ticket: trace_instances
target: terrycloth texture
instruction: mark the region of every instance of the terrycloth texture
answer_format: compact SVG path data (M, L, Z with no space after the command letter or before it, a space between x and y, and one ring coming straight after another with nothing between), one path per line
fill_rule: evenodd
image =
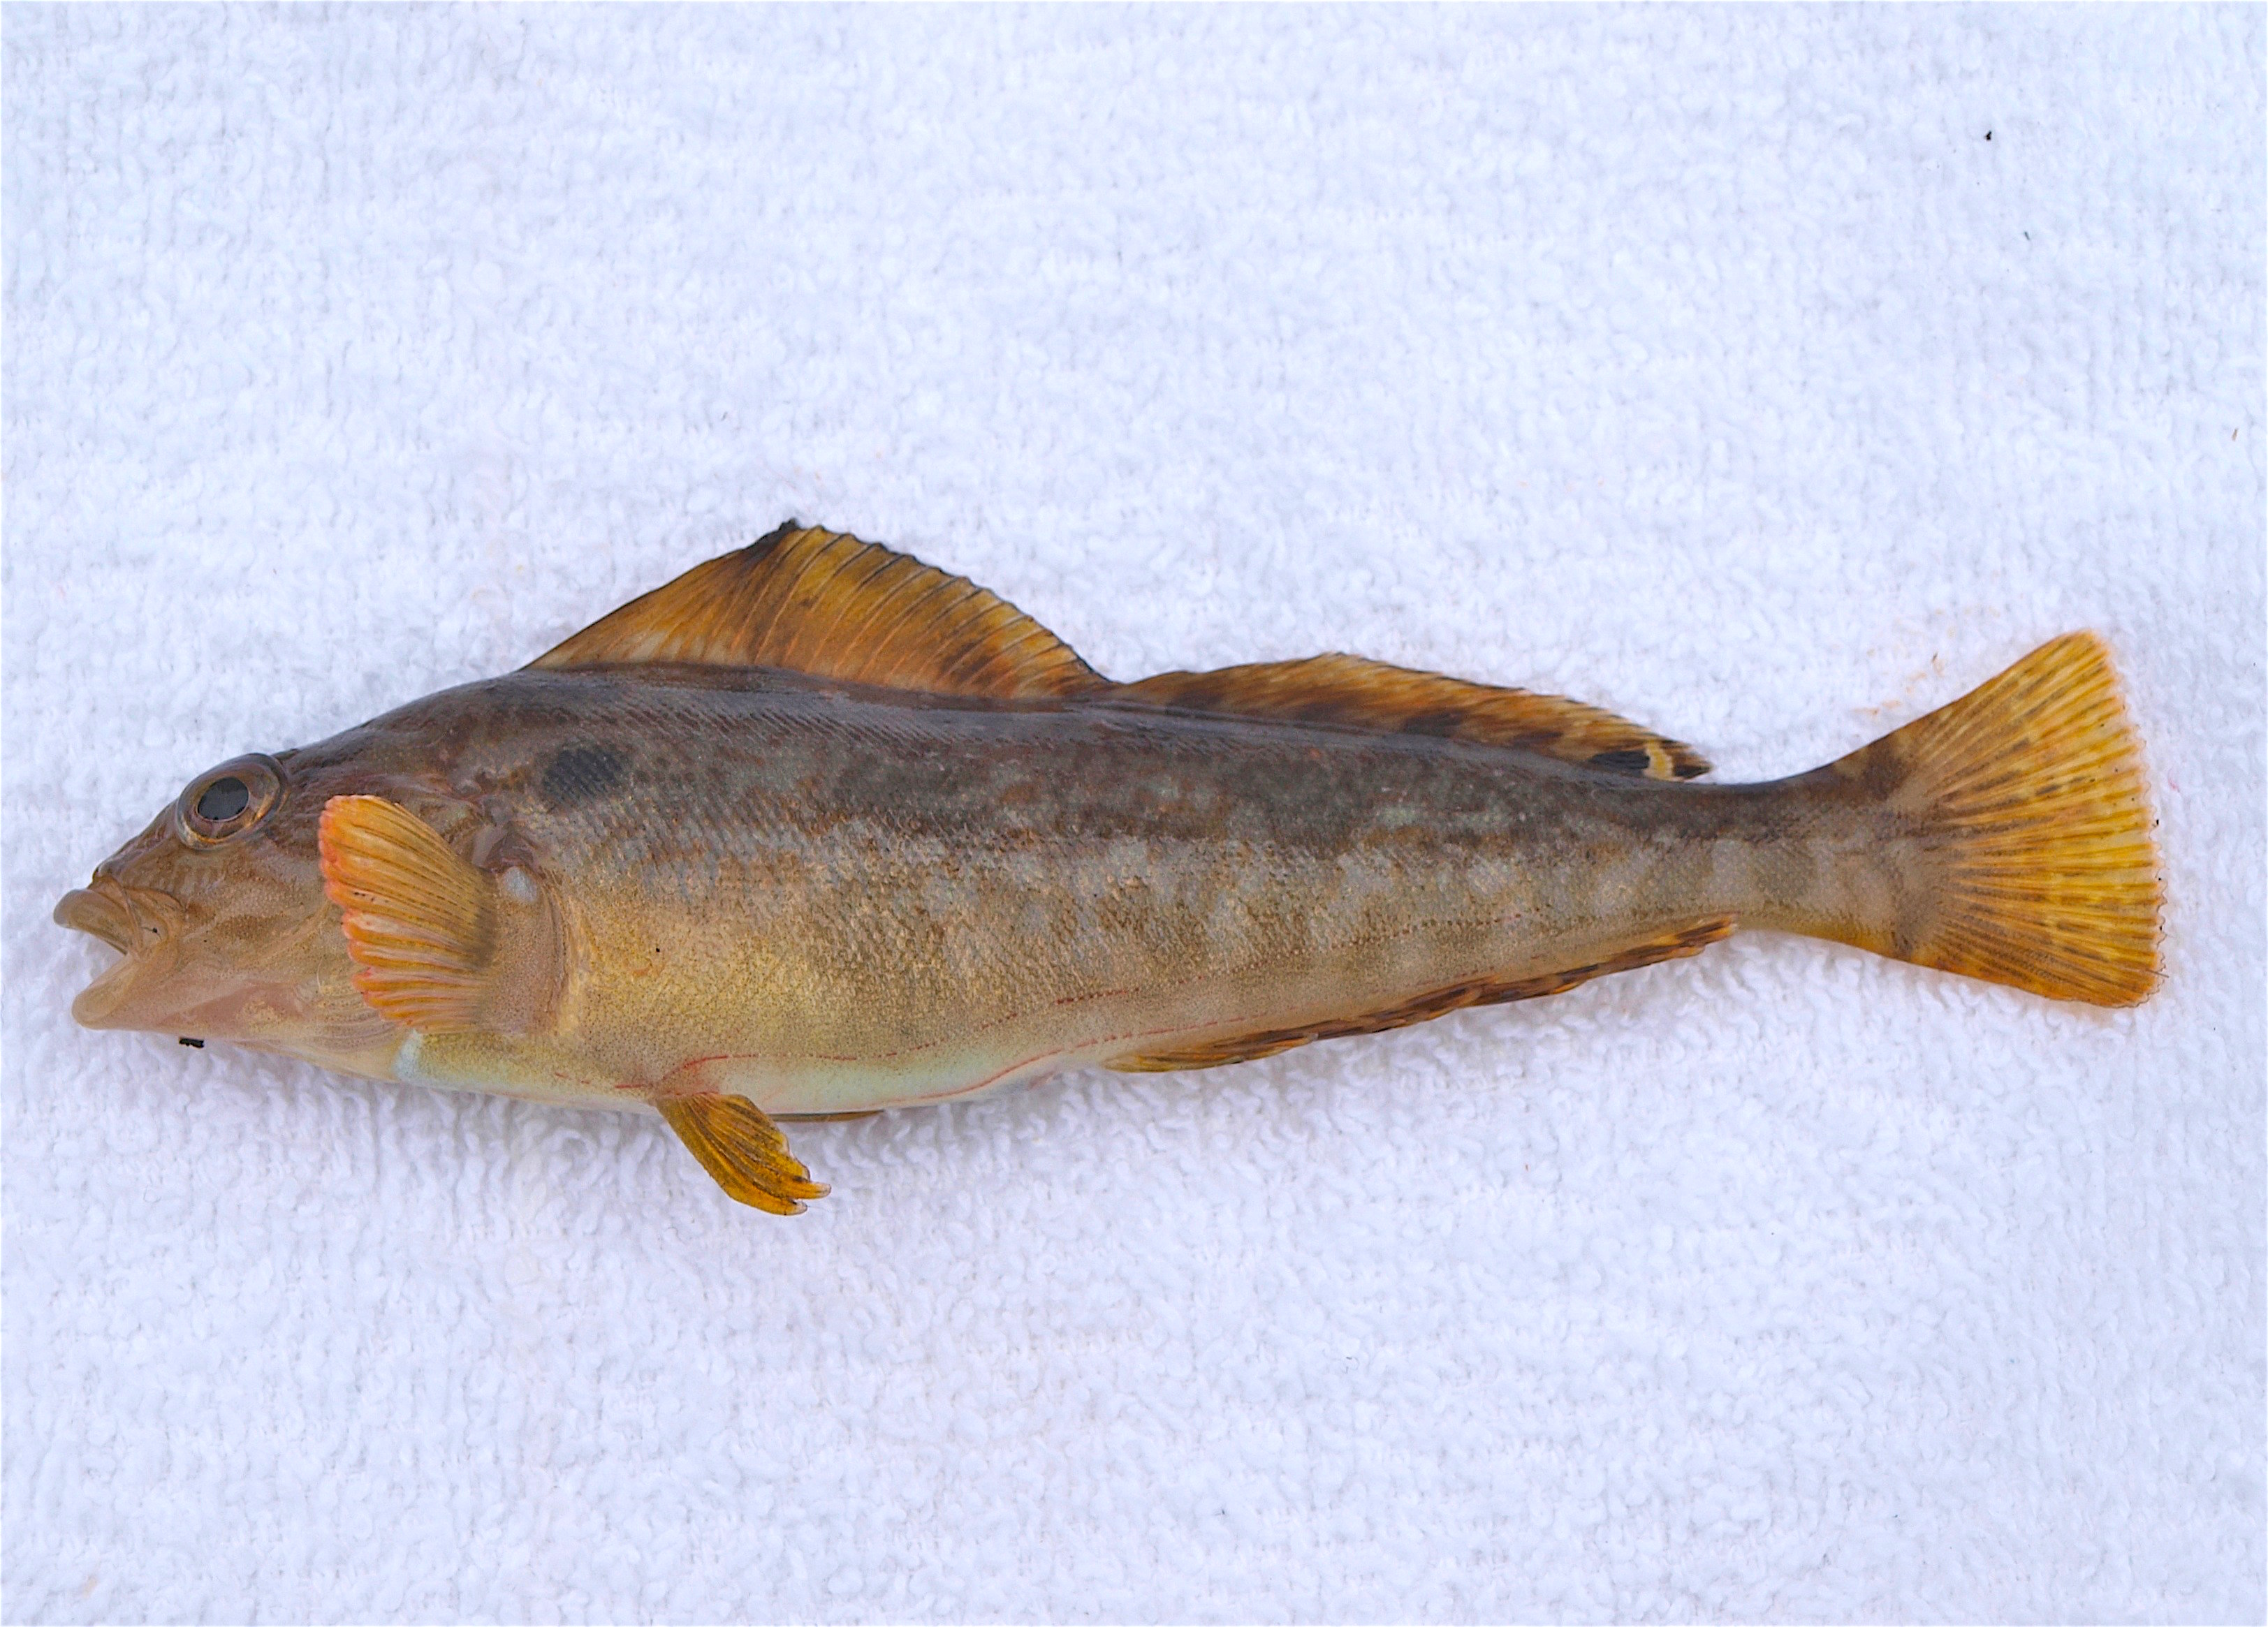
M5 11L5 1600L9 1619L2260 1619L2263 1593L2263 11ZM999 590L1114 676L1342 649L1592 699L1699 744L1733 781L1807 768L1963 691L2055 633L2102 628L2126 673L2164 824L2168 986L2132 1014L2064 1007L1800 940L1751 938L1563 996L1202 1075L1070 1078L1010 1098L795 1132L835 1195L792 1222L729 1205L659 1123L344 1081L227 1049L75 1030L65 1007L107 953L48 924L51 903L212 760L315 738L423 692L513 666L626 597L792 515L898 544Z

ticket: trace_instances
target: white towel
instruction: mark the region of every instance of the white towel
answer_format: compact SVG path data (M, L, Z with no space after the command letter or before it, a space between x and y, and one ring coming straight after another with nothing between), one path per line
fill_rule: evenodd
M11 1620L2259 1619L2263 1616L2263 11L256 10L12 7L5 16L4 1590ZM2168 985L2131 1014L2063 1006L1805 941L1756 937L1566 994L1204 1074L1072 1077L1003 1099L795 1132L832 1197L784 1222L729 1204L658 1122L450 1096L70 1025L67 1003L107 955L48 922L53 901L214 760L313 740L438 686L507 670L631 595L792 515L900 546L1002 591L1113 676L1337 650L1583 697L1697 744L1734 781L1806 769L1958 694L2056 633L2101 628L2125 673L2163 824Z

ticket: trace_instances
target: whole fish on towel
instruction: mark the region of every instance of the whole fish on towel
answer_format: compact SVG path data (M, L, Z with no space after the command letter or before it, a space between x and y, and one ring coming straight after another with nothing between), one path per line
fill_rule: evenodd
M779 1123L939 1102L1084 1066L1136 1071L1206 1067L1570 988L1595 977L1692 954L1742 927L1807 934L2053 998L2123 1006L2146 998L2158 977L2160 886L2143 776L2103 646L2088 633L2057 638L1963 698L1817 770L1765 784L1711 786L1694 751L1592 706L1334 655L1113 683L998 597L889 549L792 524L615 611L515 673L441 692L308 747L239 758L207 771L54 912L123 954L73 1005L82 1024L226 1040L358 1074L568 1104L658 1110L733 1198L783 1213L826 1191L789 1151Z

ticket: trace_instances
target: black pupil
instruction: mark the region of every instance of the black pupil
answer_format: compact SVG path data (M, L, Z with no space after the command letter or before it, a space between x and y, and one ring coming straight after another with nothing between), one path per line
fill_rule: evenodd
M204 789L195 803L195 810L202 818L217 824L234 817L247 806L249 800L248 788L239 778L231 775L219 778Z

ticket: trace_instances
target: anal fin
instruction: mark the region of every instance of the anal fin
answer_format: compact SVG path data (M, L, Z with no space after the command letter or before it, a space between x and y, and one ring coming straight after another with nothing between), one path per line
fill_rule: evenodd
M745 1097L718 1093L659 1097L654 1104L687 1147L731 1198L774 1214L803 1213L806 1201L826 1196L830 1188L812 1179L808 1169L790 1153L784 1134L769 1116Z
M1106 1066L1119 1072L1160 1072L1204 1068L1261 1059L1317 1040L1378 1032L1419 1022L1470 1007L1537 998L1560 993L1594 978L1694 954L1730 934L1736 924L1731 917L1719 917L1681 928L1591 961L1542 973L1464 980L1380 1010L1294 1027L1257 1030L1174 1049L1114 1059Z

